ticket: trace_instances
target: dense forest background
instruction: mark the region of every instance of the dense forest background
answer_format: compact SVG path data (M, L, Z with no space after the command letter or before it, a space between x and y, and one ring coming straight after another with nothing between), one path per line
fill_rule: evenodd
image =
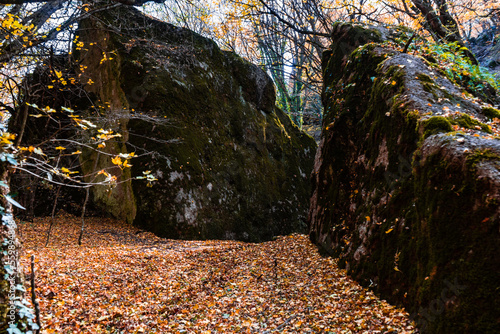
M498 4L490 1L445 1L437 0L415 1L402 0L394 1L220 1L207 2L197 1L131 1L93 1L101 6L92 11L102 11L119 3L141 6L143 12L164 21L187 28L215 41L224 49L231 50L252 62L261 66L271 75L278 92L278 106L288 113L296 124L310 126L317 125L321 117L321 54L330 42L329 38L334 21L361 22L367 24L391 24L402 25L415 30L427 39L442 43L456 43L472 47L483 66L495 67L484 50L494 46L500 20ZM23 73L41 58L71 50L79 20L92 14L89 4L72 1L31 1L3 0L2 14L7 19L3 21L2 65L8 75L2 78L5 83L2 94L9 97L9 90L17 91ZM474 49L478 41L481 45Z

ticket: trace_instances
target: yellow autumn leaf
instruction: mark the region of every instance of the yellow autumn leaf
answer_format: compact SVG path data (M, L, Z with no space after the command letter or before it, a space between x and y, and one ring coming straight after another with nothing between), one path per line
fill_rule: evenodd
M79 172L77 171L70 171L68 168L62 167L61 170L63 173L68 174L75 174Z
M9 136L2 136L1 139L1 143L4 144L12 144L12 142L9 138Z
M83 153L79 150L76 151L71 153L73 155L79 154Z
M393 228L391 228L385 232L387 234L393 231Z
M115 156L117 157L112 158L112 163L119 166L122 165L122 161L120 157L119 156Z

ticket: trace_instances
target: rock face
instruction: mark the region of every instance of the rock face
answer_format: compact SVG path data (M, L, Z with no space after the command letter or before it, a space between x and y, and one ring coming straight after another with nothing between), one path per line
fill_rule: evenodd
M481 64L486 67L498 78L500 78L500 27L495 27L482 32L478 37L471 40L471 49L474 53L478 59Z
M103 188L93 190L94 200L108 212L164 237L177 238L226 238L255 241L269 239L277 234L305 231L310 184L309 177L316 145L313 139L299 130L282 111L275 107L275 93L272 81L262 70L230 52L221 51L214 42L190 31L146 17L135 9L123 7L100 13L98 18L90 18L80 23L78 37L81 47L76 48L83 81L91 83L85 87L101 115L97 122L122 134L122 139L107 145L108 153L134 153L138 157L131 160L132 169L117 172L122 179L141 175L147 170L158 179L150 188L146 182L136 181L121 183L109 193ZM85 172L113 166L109 157L87 153L82 159Z
M313 192L309 216L310 236L326 253L340 258L340 262L353 277L391 301L405 306L411 313L422 332L437 333L500 333L500 256L500 141L498 135L500 112L465 93L446 78L437 66L418 56L403 54L385 45L373 43L392 37L385 31L338 24L331 38L334 42L324 54L323 64L324 86L323 101L325 110L322 137L316 157L313 175Z

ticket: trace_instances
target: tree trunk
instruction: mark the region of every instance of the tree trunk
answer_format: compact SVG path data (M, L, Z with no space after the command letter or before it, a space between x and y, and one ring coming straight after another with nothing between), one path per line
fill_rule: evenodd
M450 42L456 42L462 46L466 46L461 36L457 22L454 19L451 14L446 0L411 0L417 9L416 11L424 17L425 21L423 24L424 28L429 31L436 40L447 43ZM476 58L467 48L462 51L463 55L469 59L474 66L479 64ZM432 4L433 2L437 8L436 11Z

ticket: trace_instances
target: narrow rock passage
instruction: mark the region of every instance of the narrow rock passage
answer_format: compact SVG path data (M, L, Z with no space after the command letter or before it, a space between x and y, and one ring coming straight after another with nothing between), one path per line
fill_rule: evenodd
M321 257L305 235L289 235L270 242L255 244L232 241L183 241L162 239L115 221L99 218L89 218L82 247L76 245L79 229L79 218L61 214L56 221L48 248L43 247L50 219L37 219L32 223L20 223L25 252L22 257L24 268L29 268L29 256L35 254L37 294L40 302L43 333L414 333L406 311L391 306L347 277L344 271L338 268L334 259Z

